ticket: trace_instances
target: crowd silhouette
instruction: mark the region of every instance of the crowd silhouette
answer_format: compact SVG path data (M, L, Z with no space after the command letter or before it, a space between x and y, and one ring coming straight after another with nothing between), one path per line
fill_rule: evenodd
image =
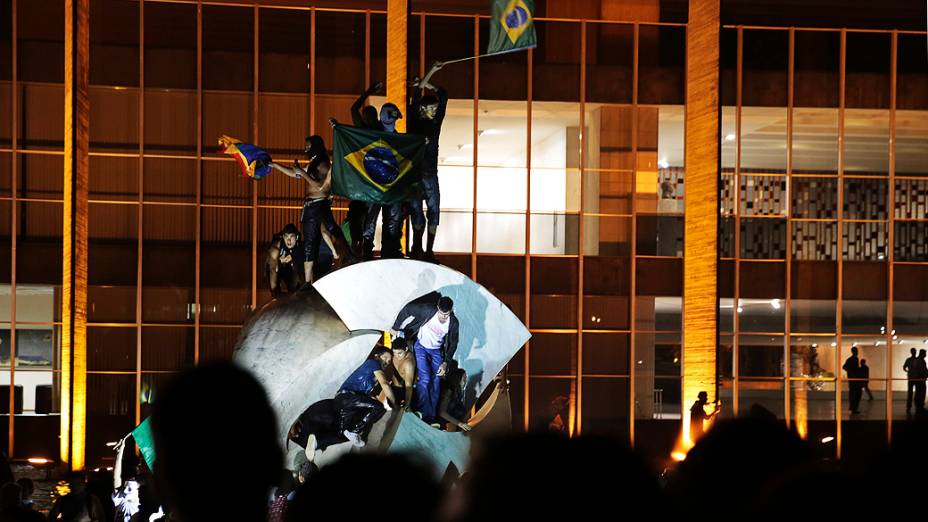
M439 477L414 455L353 452L320 469L309 463L295 473L285 469L274 415L263 387L246 370L224 363L204 365L179 374L167 385L153 408L152 421L157 457L153 471L137 472L139 502L134 513L119 513L118 522L165 520L189 522L211 520L261 521L360 520L387 517L411 521L469 522L512 519L537 520L612 518L635 513L658 520L703 514L713 517L848 517L905 515L918 509L917 502L879 501L915 494L928 458L921 448L928 432L924 419L898 424L890 446L875 452L867 465L852 469L831 458L822 458L812 441L803 440L763 407L752 407L743 417L716 420L680 463L660 471L621 441L593 436L570 437L555 431L524 433L474 443L468 472ZM92 490L82 472L70 475L71 493L58 499L49 520L114 521L108 492ZM0 490L0 521L42 520L23 500L24 483L9 483ZM849 493L866 490L868 498L850 499Z

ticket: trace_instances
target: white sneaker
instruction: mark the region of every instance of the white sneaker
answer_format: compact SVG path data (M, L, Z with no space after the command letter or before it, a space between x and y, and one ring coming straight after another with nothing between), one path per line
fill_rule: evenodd
M348 431L349 430L344 430L343 435L351 442L353 446L358 447L365 447L365 442L361 439L360 434Z
M316 436L313 434L309 434L306 445L305 452L306 457L309 462L313 462L315 459L315 454L318 447Z

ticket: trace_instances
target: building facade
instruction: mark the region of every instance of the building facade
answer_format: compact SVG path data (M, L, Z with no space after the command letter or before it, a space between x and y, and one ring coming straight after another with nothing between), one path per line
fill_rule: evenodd
M440 144L442 215L436 248L440 262L467 274L499 296L526 323L534 337L507 368L516 429L544 429L560 413L566 432L617 435L656 455L669 455L687 407L683 398L685 150L687 23L654 16L593 18L559 11L551 0L536 22L539 44L535 50L448 65L432 79L451 95ZM91 466L112 456L105 443L118 439L144 418L161 385L175 372L206 361L229 358L242 321L270 298L263 270L263 253L274 232L298 218L303 196L299 182L276 174L258 182L240 177L235 164L217 151L217 137L226 134L262 145L281 161L300 157L304 136L316 133L331 141L330 116L348 122L350 104L369 84L386 78L387 2L362 8L230 2L91 0L89 16L89 156L86 349L86 460ZM903 362L911 348L928 348L928 68L925 30L724 25L719 39L718 305L717 392L727 416L760 404L809 438L836 437L834 452L866 451L874 437L886 441L895 421L906 419ZM74 218L65 212L65 7L59 0L0 1L0 365L0 441L13 458L58 457L62 375L74 361L62 356L62 281L74 263L62 254L63 235ZM473 56L486 48L489 17L413 5L407 32L408 75L422 75L433 62ZM868 362L872 401L865 394L860 415L848 416L848 377L840 368L854 346Z

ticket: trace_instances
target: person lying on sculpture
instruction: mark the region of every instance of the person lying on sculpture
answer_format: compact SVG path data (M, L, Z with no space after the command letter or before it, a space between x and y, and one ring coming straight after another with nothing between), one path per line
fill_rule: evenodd
M384 347L377 347L372 358L365 361L344 381L334 399L334 406L338 427L342 434L357 447L362 447L366 444L363 439L370 427L381 418L388 409L392 409L391 404L396 405L396 400L385 372L392 363L392 352ZM386 399L383 404L375 398L380 394L381 389Z
M314 462L316 450L323 451L329 446L348 441L338 428L338 419L334 404L334 399L325 399L316 402L309 406L297 419L291 426L287 438L301 447L305 449L305 454L309 462Z
M459 322L453 311L453 299L436 292L431 292L407 304L399 313L394 323L391 333L397 337L401 331L414 350L417 374L415 410L421 413L423 420L430 424L439 423L438 414L438 405L440 398L440 378L444 377L456 351L459 333Z
M395 394L400 402L403 411L410 411L413 403L414 391L414 387L416 379L416 362L415 357L409 349L406 339L400 337L392 339L391 349L393 357L392 362L393 369L392 374L392 385L395 389Z

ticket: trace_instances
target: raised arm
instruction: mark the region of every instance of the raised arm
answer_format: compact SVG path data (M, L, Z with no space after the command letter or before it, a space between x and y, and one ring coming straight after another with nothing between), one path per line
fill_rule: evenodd
M373 84L355 100L351 107L351 115L354 126L361 127L365 125L363 117L362 110L365 101L373 94L382 89L384 85L383 82L378 82Z

